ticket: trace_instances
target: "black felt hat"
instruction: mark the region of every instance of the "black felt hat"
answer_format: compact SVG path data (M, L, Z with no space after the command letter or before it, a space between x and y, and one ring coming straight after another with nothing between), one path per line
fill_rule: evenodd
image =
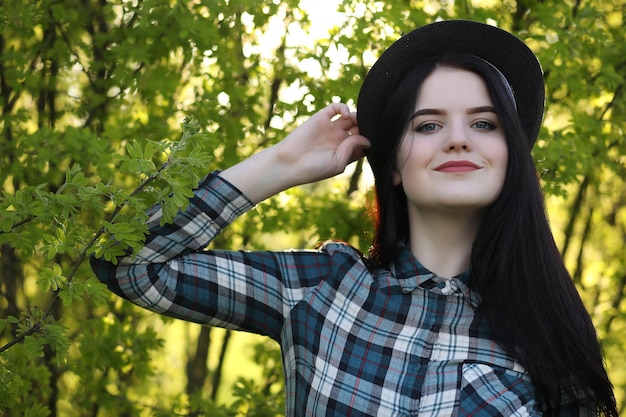
M362 85L357 102L357 113L360 133L374 143L381 139L376 138L377 125L389 96L404 76L408 72L418 63L446 52L462 52L477 56L489 62L503 74L512 89L520 118L531 148L537 138L543 118L545 97L545 87L542 69L535 55L524 42L507 31L482 23L464 20L447 20L423 26L403 36L387 49L369 71Z

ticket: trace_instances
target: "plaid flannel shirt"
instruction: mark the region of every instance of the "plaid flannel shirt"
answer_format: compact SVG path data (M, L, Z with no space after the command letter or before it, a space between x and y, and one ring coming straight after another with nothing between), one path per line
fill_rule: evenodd
M369 270L356 250L344 243L328 243L316 251L261 252L206 250L206 246L224 227L253 206L245 196L214 172L201 183L186 210L178 215L173 224L159 226L161 214L158 206L152 209L146 245L135 257L122 257L117 265L92 257L92 266L97 275L112 291L138 305L155 312L189 321L266 335L280 343L285 371L287 416L524 416L541 414L533 385L523 368L490 339L488 325L473 312L480 297L468 288L468 274L449 279L442 279L421 266L407 247L401 246L397 259L386 269Z

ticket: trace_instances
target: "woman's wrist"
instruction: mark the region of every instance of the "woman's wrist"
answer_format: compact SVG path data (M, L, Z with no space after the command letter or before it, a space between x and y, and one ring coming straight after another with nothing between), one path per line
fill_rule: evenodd
M272 196L293 186L298 185L297 176L293 168L279 158L274 147L270 147L231 167L221 172L220 176L235 186L254 203L258 203Z

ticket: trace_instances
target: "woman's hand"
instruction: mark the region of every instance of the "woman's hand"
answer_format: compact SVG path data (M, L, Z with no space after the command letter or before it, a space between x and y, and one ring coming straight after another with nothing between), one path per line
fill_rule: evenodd
M359 135L356 113L351 113L347 105L340 103L335 103L329 105L315 114L290 134L281 142L270 149L276 154L277 163L282 165L294 183L293 185L308 183L334 176L344 171L347 165L364 156L365 149L369 148L369 141L364 137Z
M313 182L334 176L344 171L347 165L364 156L365 149L370 147L369 141L364 137L359 135L356 114L350 112L348 106L342 103L333 103L316 113L279 143L222 172L221 176L233 184L254 202L259 202L277 193L293 186Z

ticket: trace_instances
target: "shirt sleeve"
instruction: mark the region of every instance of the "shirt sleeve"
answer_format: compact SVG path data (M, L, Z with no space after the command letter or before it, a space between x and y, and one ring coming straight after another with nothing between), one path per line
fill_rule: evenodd
M206 246L227 226L236 218L252 208L253 204L235 187L213 172L195 190L187 209L178 213L171 224L159 225L163 213L158 205L149 210L148 234L145 246L134 256L121 257L116 264L92 256L91 266L97 276L114 293L148 310L188 321L263 334L278 340L285 318L296 304L328 274L328 253L317 251L251 252L243 251L205 250Z

